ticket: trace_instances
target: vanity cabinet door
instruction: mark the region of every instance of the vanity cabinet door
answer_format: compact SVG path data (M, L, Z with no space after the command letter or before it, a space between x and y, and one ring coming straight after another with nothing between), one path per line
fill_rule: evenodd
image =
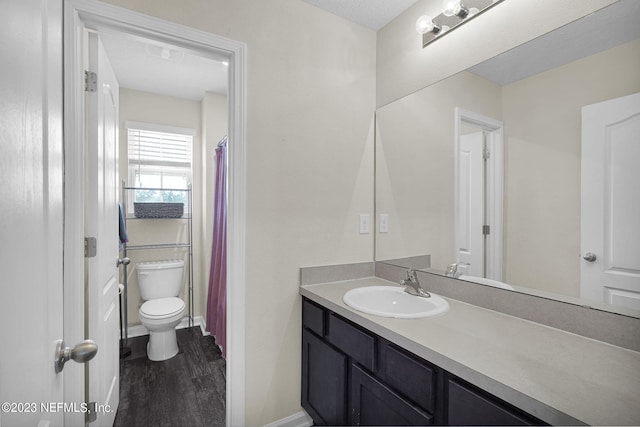
M533 425L546 425L540 421L533 418L493 396L481 391L474 387L454 378L449 378L447 382L448 402L447 406L448 420L448 425L465 426L475 425L508 426Z
M411 426L430 425L434 422L430 415L406 400L358 366L354 364L351 367L351 424L369 426L373 425L382 426Z
M385 340L381 340L380 347L380 369L378 376L389 386L414 402L423 409L431 413L435 412L436 390L436 384L437 368L429 364L425 361Z
M302 336L302 395L301 402L303 407L314 420L315 425L347 425L347 380L348 358L343 354L321 340L307 329L303 329Z

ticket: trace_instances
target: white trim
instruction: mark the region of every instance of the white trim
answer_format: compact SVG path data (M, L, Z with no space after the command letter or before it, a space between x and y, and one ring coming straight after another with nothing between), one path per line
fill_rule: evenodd
M487 210L487 222L492 226L490 237L487 242L487 255L489 259L487 266L487 277L501 282L503 277L504 243L504 150L503 122L482 115L456 106L455 111L454 137L455 141L454 168L454 217L457 218L460 209L459 202L459 159L461 128L462 123L471 124L489 132L488 143L490 147L491 156L488 160L488 175L487 184L489 203ZM459 229L454 225L454 247L453 260L457 259L457 243L459 239Z
M245 286L246 162L245 152L246 138L246 78L247 56L245 44L216 35L93 0L65 0L66 19L76 20L95 31L121 32L158 40L191 50L214 59L226 59L229 63L228 119L229 147L229 185L227 239L227 283L234 283L227 291L227 382L226 386L227 406L226 423L230 426L240 426L245 424ZM65 82L71 82L71 87L65 84L65 140L73 141L81 139L83 109L73 85L80 81L76 68L82 52L76 49L82 38L68 22L64 45L65 53ZM83 286L81 282L64 284L73 287L73 293L83 292L76 287ZM73 162L82 160L74 155ZM66 165L73 170L77 165Z
M169 133L181 135L193 136L195 137L196 133L195 129L166 125L157 124L141 122L137 121L125 121L125 126L127 130L132 129L147 131Z
M228 137L228 154L227 243L227 284L233 286L227 286L227 329L226 333L227 377L226 389L227 403L226 426L245 426L245 358L246 354L245 339L246 256L246 108L247 103L246 92L246 85L247 56L246 45L239 43L229 62L229 81L228 102L229 114Z
M313 420L305 411L301 411L292 415L275 421L265 425L264 427L309 427L313 425Z

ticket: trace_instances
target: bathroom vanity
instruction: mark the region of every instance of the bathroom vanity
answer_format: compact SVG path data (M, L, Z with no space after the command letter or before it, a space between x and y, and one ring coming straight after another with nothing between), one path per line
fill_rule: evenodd
M390 282L372 277L361 279L302 286L302 405L317 425L582 425L628 425L640 422L640 354L635 352L450 299L448 313L424 319L402 319L379 317L358 312L343 303L342 298L348 290L371 285L390 286Z
M387 340L349 321L343 317L305 298L303 302L302 361L302 405L318 425L475 425L479 423L489 425L543 425L546 424L458 378L445 370L407 351Z

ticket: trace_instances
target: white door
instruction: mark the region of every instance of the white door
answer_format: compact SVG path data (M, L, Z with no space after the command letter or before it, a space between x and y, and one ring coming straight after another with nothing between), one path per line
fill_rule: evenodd
M581 276L581 297L640 310L640 93L584 107L582 111L582 139Z
M0 400L0 426L63 425L64 412L58 403L64 404L63 378L71 369L82 370L84 366L70 361L58 375L54 370L54 351L57 340L63 339L63 188L62 89L62 2L43 2L39 0L2 1L0 16L0 140L0 252Z
M97 238L97 254L87 260L88 338L98 343L99 349L97 356L89 363L88 382L88 402L96 402L98 419L96 425L112 426L119 399L119 333L118 276L117 260L119 255L118 240L118 92L118 84L103 47L96 33L90 32L88 36L88 71L97 73L97 86L87 92L87 147L86 170L87 181L85 199L86 213L85 224L87 236Z
M484 162L483 158L484 142L483 132L476 132L460 136L459 155L459 178L458 183L459 209L457 217L458 241L456 245L458 270L464 274L479 277L484 277L484 237L482 233L482 227L484 223L485 190L484 179Z

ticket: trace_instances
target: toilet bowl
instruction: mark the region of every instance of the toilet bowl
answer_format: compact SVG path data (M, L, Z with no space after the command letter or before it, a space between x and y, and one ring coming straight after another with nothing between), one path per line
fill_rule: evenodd
M150 331L150 337L147 346L147 350L148 358L153 361L160 361L169 359L176 355L179 351L177 343L175 327L180 323L185 310L185 306L184 301L179 298L172 297L151 300L144 303L139 310L139 316L141 323Z
M160 361L169 359L175 356L179 351L176 336L175 327L180 323L185 311L185 305L183 300L177 297L182 286L183 279L184 261L180 260L170 260L139 263L136 266L141 297L145 301L140 308L139 317L141 322L149 331L149 341L147 345L147 354L149 359L153 361Z

